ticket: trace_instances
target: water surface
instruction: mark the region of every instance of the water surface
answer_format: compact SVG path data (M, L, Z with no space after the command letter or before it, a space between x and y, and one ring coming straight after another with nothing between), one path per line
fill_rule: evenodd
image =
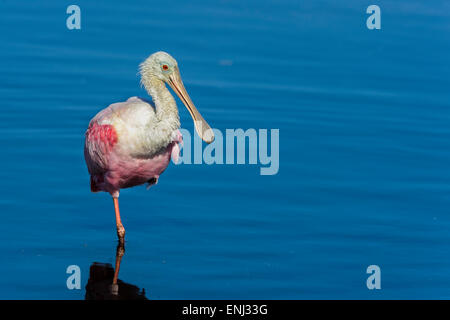
M450 112L449 3L444 1L376 1L382 11L382 29L371 31L365 27L367 1L239 1L105 1L77 1L82 13L82 30L67 30L65 21L68 2L43 0L25 1L1 0L0 5L0 131L1 165L0 204L2 220L0 224L0 299L84 299L90 266L95 262L115 264L116 238L112 202L108 194L90 194L89 178L83 157L84 132L90 119L108 104L146 93L139 85L138 64L154 51L165 50L178 59L185 86L206 120L215 128L280 128L280 170L276 176L260 176L258 165L171 165L150 192L141 187L121 191L121 210L128 238L119 278L145 291L147 299L335 299L450 298L450 170ZM382 269L382 290L369 291L366 286L366 268L373 263ZM82 290L66 289L66 267L79 264L82 274ZM178 100L183 127L192 131L193 125L188 113Z

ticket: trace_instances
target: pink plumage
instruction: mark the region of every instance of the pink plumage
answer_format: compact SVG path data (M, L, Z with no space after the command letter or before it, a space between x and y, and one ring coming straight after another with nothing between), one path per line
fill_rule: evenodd
M130 149L125 146L121 146L121 137L113 125L109 124L100 124L104 122L110 122L112 112L108 112L109 106L91 121L86 132L84 153L88 169L91 176L91 191L95 192L102 191L109 192L113 197L119 195L119 190L147 183L154 184L158 179L162 172L166 169L170 162L172 155L177 162L180 149L178 144L182 142L182 138L181 133L177 129L173 140L154 154L149 153L148 157L134 157L125 151ZM120 108L124 109L133 107L133 103L125 102L120 104L119 111L116 107L115 113L120 112ZM127 134L122 131L121 134Z
M150 187L157 182L161 174L169 164L172 157L177 162L182 141L178 111L175 100L164 84L168 84L177 94L186 106L194 121L197 132L204 141L210 143L215 139L211 129L195 107L185 89L180 76L177 63L171 56L164 52L157 52L146 59L141 65L141 81L149 94L153 97L153 102L137 97L130 98L125 102L115 103L100 111L90 122L85 137L84 155L90 176L91 192L104 191L110 193L114 201L117 231L120 243L124 242L125 230L121 221L118 200L120 189L127 188L147 183Z

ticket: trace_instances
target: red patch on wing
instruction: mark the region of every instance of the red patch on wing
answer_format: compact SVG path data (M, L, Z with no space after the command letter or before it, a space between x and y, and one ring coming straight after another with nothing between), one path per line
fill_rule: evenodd
M109 149L113 147L117 142L118 139L116 131L112 125L100 125L97 123L93 123L88 129L86 133L87 140L91 142L101 143L102 144Z

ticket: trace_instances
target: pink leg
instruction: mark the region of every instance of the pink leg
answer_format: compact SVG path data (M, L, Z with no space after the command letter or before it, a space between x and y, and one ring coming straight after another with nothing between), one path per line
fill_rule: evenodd
M123 244L124 242L125 230L122 224L120 214L119 208L119 204L118 197L113 197L115 213L116 219L117 233L119 240L119 242Z
M115 273L114 271L113 283L114 285L117 284L118 276L120 268L121 261L123 256L125 252L124 244L123 243L119 243L116 250Z

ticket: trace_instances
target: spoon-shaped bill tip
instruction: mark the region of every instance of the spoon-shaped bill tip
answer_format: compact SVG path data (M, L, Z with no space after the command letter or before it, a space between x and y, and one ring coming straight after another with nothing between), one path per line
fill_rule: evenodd
M195 122L195 127L198 134L200 138L208 144L214 141L215 138L213 130L210 127L202 117L202 120L198 121L199 120L194 120Z

